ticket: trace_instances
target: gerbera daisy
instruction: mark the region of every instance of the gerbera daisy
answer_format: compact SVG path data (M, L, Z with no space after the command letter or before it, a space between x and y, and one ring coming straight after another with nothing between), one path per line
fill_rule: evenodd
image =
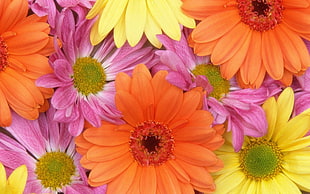
M158 34L162 34L162 31L174 40L180 40L180 24L190 28L195 28L195 20L183 14L181 8L182 0L157 0L156 2L152 0L97 0L87 16L88 19L92 19L98 15L98 19L92 27L90 39L93 45L97 44L105 38L113 28L116 47L121 47L127 39L130 45L133 46L137 45L144 33L152 44L160 49L161 45L156 36Z
M233 75L237 74L239 78L238 81L247 87L259 88L266 73L276 80L279 80L286 85L290 85L292 81L292 75L298 75L304 72L310 66L310 57L302 38L310 40L310 22L309 18L310 8L310 2L307 0L297 0L295 1L287 0L195 0L184 0L182 7L183 11L188 15L198 20L202 20L193 31L191 38L195 53L202 56L211 54L211 60L213 64L220 66L222 76L226 79L230 79Z
M11 115L10 108L14 110L19 115L27 119L35 119L39 116L39 111L45 111L48 107L47 98L51 97L53 90L37 87L34 82L39 77L53 71L49 66L47 56L54 51L53 50L52 37L48 36L49 31L49 27L46 22L46 18L39 18L38 16L34 15L27 16L28 10L28 5L26 0L2 0L0 3L0 86L0 126L7 126L11 124Z
M236 151L239 151L242 145L244 135L259 137L264 135L267 129L267 125L264 112L260 105L269 97L281 91L281 86L274 84L272 80L266 80L262 87L256 90L252 89L241 89L234 79L226 80L221 77L219 67L213 66L210 62L209 57L202 57L194 55L192 50L187 43L187 38L191 30L185 28L180 41L175 41L164 35L158 35L158 38L166 49L154 52L159 56L161 64L158 64L152 67L152 71L155 72L162 69L166 69L169 73L166 79L171 83L186 91L190 90L198 86L204 88L206 95L204 98L204 109L210 111L213 115L215 119L214 124L222 124L227 121L227 131L232 131L233 137L233 144Z
M22 194L24 190L28 174L26 165L22 165L18 167L15 169L14 170L7 179L5 169L1 162L0 163L0 190L2 193L9 194Z
M152 47L143 47L145 39L140 42L137 46L131 47L127 44L117 50L114 45L112 36L107 37L101 44L95 47L90 44L89 39L89 33L92 21L84 19L80 24L76 26L72 12L67 9L64 13L64 18L60 35L60 38L63 42L63 47L50 57L50 63L55 72L39 78L36 83L40 86L50 88L56 88L50 103L57 109L55 117L56 121L69 123L69 130L71 134L75 136L80 134L83 128L85 119L93 125L99 127L102 119L111 122L119 123L121 115L119 111L115 108L114 97L115 93L114 82L115 77L118 72L130 72L136 64L145 63L150 67L157 61L153 60L154 53Z
M286 88L280 95L277 100L273 97L269 98L263 105L268 122L268 132L264 137L258 138L247 137L240 152L235 153L231 145L230 139L228 136L225 143L216 153L224 162L224 168L220 171L215 173L215 182L217 186L216 193L249 193L253 194L268 193L301 193L300 190L310 192L310 146L310 136L304 136L310 128L310 109L290 119L294 104L294 94L292 88Z
M124 73L119 73L116 79L116 105L121 112L126 123L122 125L114 125L104 121L99 128L87 126L85 131L76 138L77 151L83 155L81 162L82 166L91 170L87 181L93 186L99 186L107 183L107 193L181 193L194 194L194 189L204 192L213 192L215 188L210 172L217 171L222 168L222 162L212 153L224 143L221 135L224 131L222 124L211 128L213 118L208 111L201 110L201 103L202 93L199 88L185 93L180 89L172 85L165 80L167 71L160 71L153 78L145 65L141 64L134 69L132 77Z
M85 169L81 167L79 161L81 157L75 150L75 145L72 136L69 134L65 124L61 124L53 121L53 116L55 111L52 107L45 113L41 113L39 119L32 121L23 119L14 113L12 113L13 121L11 126L6 128L7 133L0 133L0 163L1 161L7 170L14 169L22 164L26 165L28 169L28 177L24 193L54 193L58 192L69 193L85 193L89 194L94 193L105 193L106 186L95 188L90 187L87 183L87 179Z

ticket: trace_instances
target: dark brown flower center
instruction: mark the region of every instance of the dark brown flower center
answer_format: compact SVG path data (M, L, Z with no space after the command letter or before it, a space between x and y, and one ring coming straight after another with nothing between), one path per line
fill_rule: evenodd
M171 130L165 125L159 122L153 121L145 121L138 125L131 133L129 144L130 144L130 150L134 158L139 164L143 166L147 166L152 165L157 166L162 164L173 157L174 141Z
M239 10L239 13L241 17L241 21L250 26L251 29L258 31L266 31L272 29L278 24L282 21L283 13L284 8L282 4L282 0L236 0L237 2L237 6Z
M0 37L0 71L3 71L8 65L8 51L7 46L5 42L1 36Z

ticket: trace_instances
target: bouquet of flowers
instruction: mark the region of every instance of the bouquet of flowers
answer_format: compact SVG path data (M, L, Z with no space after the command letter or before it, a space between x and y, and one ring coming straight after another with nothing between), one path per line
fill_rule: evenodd
M310 68L310 0L53 0L0 0L0 194L54 193L75 194L148 194L247 193L252 194L271 193L305 193L310 191Z

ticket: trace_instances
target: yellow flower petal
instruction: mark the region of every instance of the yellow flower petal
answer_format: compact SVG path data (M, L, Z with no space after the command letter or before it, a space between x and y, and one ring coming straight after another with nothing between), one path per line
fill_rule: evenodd
M125 24L126 34L128 41L131 46L135 46L140 40L143 34L146 22L146 13L147 11L146 4L145 0L130 0L128 3L126 11L126 16L125 20L126 20Z
M99 0L97 1L96 1L94 5L90 11L88 13L86 17L87 19L91 19L95 17L98 14L102 12L102 10L106 5L108 1L109 0Z
M24 190L26 183L28 174L26 165L22 165L20 166L14 170L8 179L8 189L10 189L11 193L18 194L22 194Z
M277 183L278 187L277 186L278 190L278 193L295 193L293 194L301 193L297 186L286 176L283 174L279 174L279 175L275 177L275 179Z
M267 132L266 137L269 141L270 140L274 133L276 128L277 114L277 105L276 101L274 97L270 97L272 98L267 99L265 103L263 104L262 108L263 108L265 112L268 125L268 134Z
M179 22L180 23L185 26L189 28L194 28L196 27L196 23L194 19L187 16L181 11L181 7L182 3L180 0L167 0L168 3L176 17Z
M125 9L128 2L128 0L119 0L117 1L108 1L105 8L103 10L101 16L100 14L99 22L98 31L99 29L99 34L103 36L107 35L115 26L119 20Z
M161 28L160 27L150 14L151 13L147 12L145 28L145 32L146 36L151 43L153 45L158 48L159 48L163 45L162 44L157 38L156 35L158 34L162 34Z
M239 170L236 171L228 174L229 173L227 173L218 177L215 181L215 184L218 185L218 184L225 185L225 187L217 187L215 193L216 194L230 193L230 192L235 190L236 187L240 187L241 182L246 178L243 172ZM226 175L228 176L225 176Z
M93 25L93 26L90 33L90 41L92 45L96 45L100 43L105 37L106 35L104 36L99 34L98 31L99 24L99 20L97 20Z
M308 137L301 138L291 142L287 144L280 145L278 146L282 149L281 150L285 152L299 150L297 149L302 149L306 147L310 146L310 136L306 136Z
M123 46L126 41L126 37L125 24L125 13L123 13L123 14L120 18L120 19L116 25L114 29L114 34L113 32L114 40L115 44L117 48L119 48Z
M282 166L286 171L298 174L301 176L306 175L310 175L310 152L310 147L308 147L301 150L295 151L293 152L289 152L284 155L284 161L285 161Z
M283 189L282 193L301 193L298 187L297 187L295 183L296 183L304 188L305 188L308 190L310 190L310 174L304 175L300 175L286 171L285 169L284 172L285 175L280 174L282 175L281 176L286 177L282 179L286 179L286 183L285 181L281 181L279 185L281 186L281 184ZM280 177L279 175L277 178ZM286 178L287 175L288 178ZM292 181L296 182L294 183Z
M277 126L280 126L287 122L291 115L293 109L294 103L294 93L292 89L293 88L288 87L283 91L282 92L277 100L278 108L278 113L282 113L277 115Z
M5 171L4 167L0 161L0 191L5 191L6 187L6 171Z
M155 0L157 1L151 0L147 0L147 5L151 14L155 20L166 34L171 38L175 40L180 40L181 36L181 32L179 24L170 7L166 1L167 0Z

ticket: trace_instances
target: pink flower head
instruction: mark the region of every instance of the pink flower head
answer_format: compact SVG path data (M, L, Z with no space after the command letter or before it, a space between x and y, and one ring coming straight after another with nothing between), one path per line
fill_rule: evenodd
M135 47L131 47L127 44L120 48L116 48L113 41L113 37L109 36L99 45L93 47L89 40L90 29L93 21L89 20L83 20L76 26L72 12L69 9L64 12L64 19L60 31L62 43L63 47L50 57L50 63L55 72L38 78L36 85L48 88L56 88L50 103L56 108L56 113L54 119L60 122L64 122L69 123L69 130L72 135L76 136L80 134L84 125L84 119L94 126L99 127L102 119L114 123L119 123L124 122L120 119L121 113L116 109L114 99L115 92L114 81L117 73L121 72L130 73L136 64L142 63L150 67L155 63L153 48L144 46L146 39L142 40Z
M62 192L68 194L85 193L89 194L102 193L104 194L106 190L106 185L96 188L90 187L87 182L87 178L85 170L79 163L81 157L75 150L75 144L73 138L66 129L66 124L58 123L52 120L56 111L51 107L46 113L41 113L37 120L26 120L14 113L12 113L13 121L11 126L6 128L5 132L0 134L0 161L6 168L8 172L23 164L27 165L28 173L28 177L24 193L51 193Z
M41 17L44 16L48 16L48 22L53 30L55 27L59 19L59 14L58 10L63 10L70 9L78 13L79 18L85 18L87 12L92 6L95 1L96 0L28 0L28 3L31 10L37 15Z
M162 42L166 50L162 50L156 51L156 55L158 55L161 63L154 66L151 71L156 72L163 69L170 71L166 79L170 82L186 91L198 86L203 87L205 90L207 95L204 99L204 108L212 113L215 119L214 124L221 124L227 121L227 131L232 131L233 143L235 151L240 151L245 135L249 136L258 137L263 136L266 132L267 128L267 124L264 112L260 105L269 97L277 93L282 89L271 82L272 80L267 79L260 89L242 89L238 87L237 82L233 79L228 81L223 79L220 74L219 67L211 64L210 63L209 57L195 56L192 51L187 42L187 38L190 32L189 29L184 28L182 36L180 41L175 41L170 39L164 35L158 35L158 39Z

